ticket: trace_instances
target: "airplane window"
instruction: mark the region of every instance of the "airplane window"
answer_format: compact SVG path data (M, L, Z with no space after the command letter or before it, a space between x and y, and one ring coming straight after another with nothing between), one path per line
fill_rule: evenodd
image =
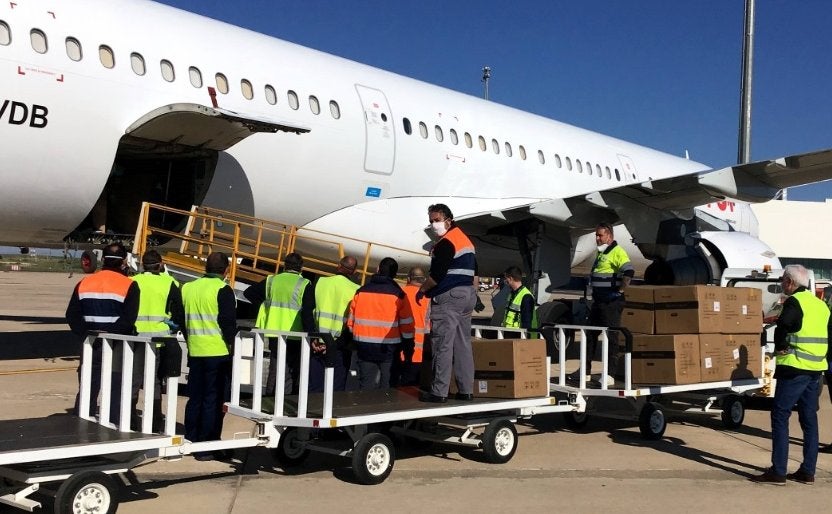
M7 23L3 21L0 21L0 45L5 46L10 44L11 40L11 32L9 27Z
M427 139L428 135L427 125L423 122L419 122L419 126L420 134L423 139Z
M557 168L562 168L562 164L561 157L558 155L560 154L555 154L554 157Z
M513 155L512 148L509 142L506 142L505 145L505 150L506 154L508 157L512 157Z
M451 129L449 130L450 136L450 138L453 145L458 145L459 140L458 139L458 135L455 129Z
M175 73L173 65L170 61L164 59L160 61L160 67L162 75L165 81L169 82L173 82L175 79Z
M402 122L404 131L407 135L411 135L412 133L412 126L410 120L407 118L403 118Z
M311 111L316 115L320 114L320 107L318 99L314 96L310 95L309 99L309 103Z
M68 57L72 60L76 62L82 60L82 51L80 42L76 38L68 37L65 42L66 52Z
M620 173L618 169L616 167L614 170L615 176L617 181L621 181Z
M249 100L253 99L254 94L251 82L246 79L241 79L241 90L244 97Z
M545 164L545 158L544 153L540 150L538 150L538 159L540 163L541 164Z
M605 174L607 179L611 179L611 172L609 166L605 167Z
M38 29L32 29L30 32L30 37L32 48L38 53L42 54L46 53L48 48L47 44L47 40L46 36L44 32Z
M578 159L576 159L575 162L578 173L583 173L583 169L582 162ZM590 169L590 173L591 175L591 171Z
M499 154L500 152L500 146L497 140L496 139L492 139L492 148L495 154Z
M596 174L598 177L602 177L602 170L599 164L596 163L595 166L596 170Z
M274 106L277 102L277 98L276 91L273 86L267 84L264 88L265 97L268 103Z
M111 69L113 68L115 64L114 55L112 49L102 44L99 48L99 56L101 64L106 68Z
M441 143L444 139L443 131L441 127L437 125L435 125L435 134L436 140Z
M468 148L472 148L473 144L472 136L467 132L465 132L464 135L465 143Z
M191 66L189 69L189 78L191 83L193 87L197 88L201 88L203 84L201 72L198 68Z
M483 136L479 136L478 139L479 147L481 150L482 151L486 151L486 142Z
M225 75L221 73L216 73L215 77L217 89L220 93L225 94L229 93L229 86L228 81Z
M140 54L136 53L131 53L130 57L132 70L138 75L142 76L146 74L145 62L143 58Z
M572 163L571 158L567 156L566 159L566 166L568 171L571 171L572 169Z
M520 144L519 149L520 156L522 160L526 160L527 156L526 151L523 145L521 145Z
M333 100L332 99L329 103L330 107L330 112L333 118L338 120L341 116L340 108L337 102Z
M289 105L293 110L297 110L299 107L299 102L298 97L296 92L292 90L288 90L287 94Z

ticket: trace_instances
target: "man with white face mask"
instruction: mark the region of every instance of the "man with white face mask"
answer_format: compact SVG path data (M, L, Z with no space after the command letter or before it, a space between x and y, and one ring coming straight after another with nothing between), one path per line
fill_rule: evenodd
M600 223L596 228L595 235L598 252L591 272L590 283L592 295L589 324L593 326L612 327L619 327L624 303L624 291L634 275L634 268L626 252L614 241L613 228L609 223ZM607 385L613 385L612 375L615 375L618 355L618 338L616 332L608 332L608 344ZM598 344L598 332L589 332L588 337L588 355L590 359L595 355Z
M431 250L431 264L429 274L416 297L416 301L424 301L420 296L425 296L431 300L430 312L433 379L430 390L420 394L420 401L443 403L447 401L452 368L456 379L458 391L454 399L462 401L471 401L473 397L474 365L471 344L471 317L477 298L474 282L476 271L476 261L474 247L470 240L454 222L451 210L445 204L435 204L428 207L429 221L436 236L440 238Z

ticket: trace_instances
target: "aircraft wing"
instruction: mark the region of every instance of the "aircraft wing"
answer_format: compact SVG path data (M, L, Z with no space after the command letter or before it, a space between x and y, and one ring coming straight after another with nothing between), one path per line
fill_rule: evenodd
M611 189L568 198L537 201L496 212L463 216L469 224L476 223L492 229L504 223L532 216L555 225L572 228L591 229L600 221L616 222L624 209L630 212L647 211L667 211L682 217L691 217L693 207L728 198L749 202L763 202L775 198L781 189L832 179L832 149L716 169L639 183L630 184Z

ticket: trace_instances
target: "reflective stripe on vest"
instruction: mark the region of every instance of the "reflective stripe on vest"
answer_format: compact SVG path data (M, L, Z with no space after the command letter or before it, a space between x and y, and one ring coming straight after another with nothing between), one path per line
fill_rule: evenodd
M809 371L827 371L826 357L827 353L827 325L830 314L829 310L824 302L814 296L811 292L805 290L793 294L792 297L797 300L803 313L802 323L799 331L789 335L789 341L790 347L786 355L777 355L776 364Z
M316 306L315 317L319 331L332 334L336 338L342 333L348 314L349 304L360 286L341 274L334 276L319 278L315 286L315 302Z
M261 306L256 323L256 327L269 330L292 331L303 331L303 326L300 314L302 303L303 293L310 282L299 274L291 271L267 277L266 290L266 298Z
M214 277L203 277L182 286L182 294L188 335L187 342L189 356L195 357L204 357L223 356L229 354L218 322L219 308L217 297L219 292L226 284L222 279Z
M102 270L86 277L78 285L78 295L84 319L89 330L99 330L108 331L119 319L123 311L123 306L130 287L133 283L132 279L112 270Z
M515 295L511 303L507 305L504 319L503 326L509 328L521 328L521 309L522 301L525 296L532 296L532 294L525 286L521 286ZM531 330L538 329L537 309L533 307L532 313ZM529 338L538 338L538 333L530 330Z
M170 321L170 314L167 310L168 298L174 279L168 275L146 272L132 278L139 286L140 293L139 314L135 325L137 332L141 335L167 335L171 332L166 321Z
M441 240L447 240L452 246L454 255L446 275L434 289L437 294L458 286L473 285L473 278L475 274L475 249L473 244L467 236L457 227L452 227Z

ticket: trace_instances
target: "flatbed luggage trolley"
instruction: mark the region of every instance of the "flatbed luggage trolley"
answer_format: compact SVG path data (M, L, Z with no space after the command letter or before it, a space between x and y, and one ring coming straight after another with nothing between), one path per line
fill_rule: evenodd
M179 458L192 452L266 445L267 437L249 437L219 441L191 443L175 433L179 382L180 356L178 351L171 352L168 369L177 371L167 373L165 412L174 414L166 417L163 430L159 433L152 432L156 364L160 351L156 344L170 344L169 348L178 349L180 345L175 338L137 337L102 333L89 335L82 346L79 416L63 414L41 418L0 421L0 502L31 512L42 504L29 496L38 492L55 496L55 513L114 513L118 508L120 483L113 476L154 460L165 458ZM136 349L144 345L144 398L141 428L136 431L131 430L131 373L121 373L121 388L113 391L112 375L114 356L124 370L131 369ZM93 370L93 345L101 344L101 385L100 418L89 412L97 399L90 396ZM121 396L117 423L109 421L109 415L113 393Z
M549 325L540 328L541 333L547 341L550 354L558 353L559 363L566 362L567 331L573 331L580 336L580 366L577 380L568 380L566 366L561 363L557 378L550 386L550 393L556 395L566 395L571 403L577 406L576 410L565 414L565 422L574 428L585 426L589 415L618 419L637 420L641 435L648 440L659 440L666 430L668 413L720 415L725 428L735 428L741 426L744 419L746 393L761 389L766 385L767 378L754 378L676 385L634 386L632 374L632 334L624 327L599 327L572 325ZM622 334L625 340L624 359L624 380L607 385L608 331L614 330ZM602 373L593 380L586 380L590 377L586 344L587 333L597 331L602 348ZM764 376L761 368L755 372L758 377ZM761 345L760 352L765 350Z
M351 458L353 472L358 482L369 485L383 482L393 470L396 452L390 435L396 435L416 440L440 442L482 449L490 462L499 463L510 461L516 450L518 441L514 421L540 413L571 411L574 406L549 396L519 399L476 398L468 403L450 399L444 404L419 402L416 387L368 391L333 392L334 372L332 361L325 362L323 393L309 393L309 373L312 341L317 338L325 344L329 357L334 354L335 347L330 335L296 332L254 330L243 334L237 340L253 339L253 357L245 357L239 345L234 355L231 401L227 412L262 422L268 420L277 434L277 444L273 445L275 458L284 466L299 465L312 450ZM287 339L291 339L287 344L300 344L301 355L299 393L296 397L287 395L285 388ZM266 338L276 338L277 357L276 388L274 396L263 396L264 351ZM253 391L251 401L241 402L241 379L245 371L250 371ZM339 429L349 437L338 437Z

